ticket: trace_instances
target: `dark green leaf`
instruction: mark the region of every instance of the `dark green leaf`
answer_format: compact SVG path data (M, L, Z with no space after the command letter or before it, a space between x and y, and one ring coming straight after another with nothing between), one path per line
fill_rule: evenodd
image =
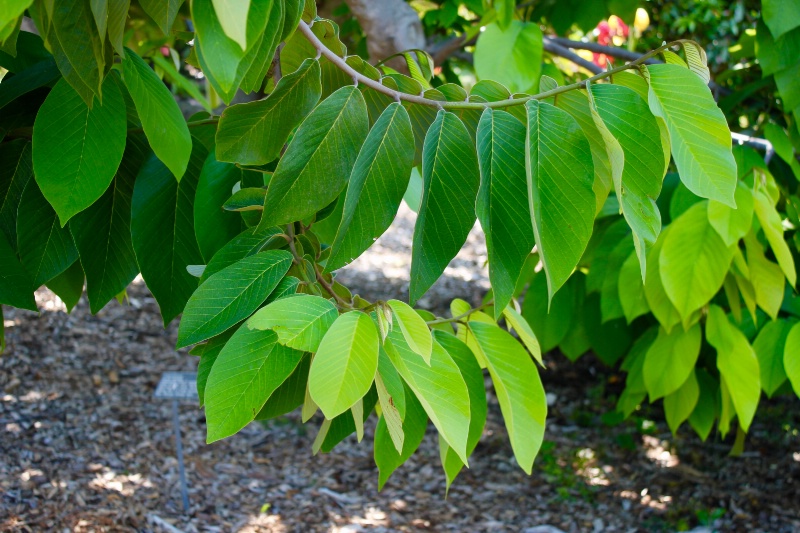
M52 30L48 36L50 42L57 38L59 48L68 62L59 61L59 68L64 76L82 98L87 106L93 106L91 94L102 97L103 76L106 63L103 39L98 33L88 1L54 0L48 11L52 18ZM90 92L84 91L83 87L87 87ZM76 82L75 77L81 80Z
M140 4L144 10L156 23L166 36L171 35L171 30L180 8L185 0L140 0Z
M408 460L418 448L424 437L427 426L428 418L424 409L411 390L407 389L405 394L407 399L407 407L402 425L404 437L402 451L398 452L392 443L385 416L380 417L375 433L374 448L375 461L379 471L379 491L384 486L393 472Z
M28 274L17 259L15 252L8 243L4 235L0 233L0 304L4 304L33 311L38 311L34 296L34 287Z
M56 294L62 301L66 307L69 314L77 304L83 292L85 276L79 260L75 262L60 274L49 281L46 286Z
M285 239L275 236L281 233L280 229L276 227L268 228L250 228L244 231L230 241L221 249L217 252L207 265L201 277L201 283L206 281L209 277L243 258L247 257L260 251L266 246L268 242L276 238L285 243Z
M23 140L17 140L0 144L0 229L13 249L17 249L17 240L16 229L19 203L26 185L33 175L31 156L31 143Z
M196 238L202 254L206 262L210 261L214 254L240 233L243 227L241 218L238 214L227 212L223 209L223 205L230 196L234 186L243 180L243 171L238 167L232 164L217 161L213 152L208 155L201 172L194 201L194 224Z

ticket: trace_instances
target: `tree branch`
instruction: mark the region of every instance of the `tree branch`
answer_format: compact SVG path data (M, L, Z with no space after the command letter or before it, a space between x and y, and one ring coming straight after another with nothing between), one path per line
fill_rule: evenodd
M553 39L549 37L544 37L543 42L544 50L552 54L563 58L595 74L603 73L603 68L571 51L558 43Z

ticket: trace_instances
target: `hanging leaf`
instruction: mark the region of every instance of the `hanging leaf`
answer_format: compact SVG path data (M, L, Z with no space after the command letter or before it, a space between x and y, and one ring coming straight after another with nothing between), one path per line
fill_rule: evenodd
M419 401L409 389L406 393L408 400L407 407L404 419L402 423L404 438L401 450L399 452L392 443L385 412L379 420L375 431L374 450L375 461L379 471L378 489L381 490L393 472L408 460L418 448L424 438L428 420L426 413Z
M788 334L785 343L783 362L786 375L791 383L796 394L800 397L800 324L794 324Z
M513 329L530 353L542 367L545 367L542 358L540 345L533 330L525 319L510 305L502 312L508 326Z
M787 339L793 325L787 321L778 319L768 322L761 330L753 343L752 348L758 359L762 389L770 399L786 380L787 376L783 362Z
M248 12L250 8L250 0L212 0L213 7L220 25L227 36L238 44L242 50L248 49L247 32L247 24Z
M795 264L792 254L784 238L784 234L781 217L770 200L762 190L757 190L754 195L754 210L777 261L792 287L796 286L797 276Z
M8 243L4 235L0 234L0 304L10 305L22 309L27 309L35 312L38 311L34 296L34 287L29 275L17 259L15 252Z
M476 76L482 80L494 80L508 87L512 93L528 92L537 87L541 69L543 50L543 36L539 24L532 22L513 21L503 30L499 24L489 24L482 30L475 46L474 59Z
M720 390L719 383L708 372L703 369L696 369L696 374L698 381L700 392L696 407L689 417L689 423L701 439L705 442L710 434L714 423L718 415Z
M60 298L66 307L69 314L79 301L83 292L85 276L80 263L77 259L74 263L60 274L47 282L46 286Z
M278 343L303 351L316 352L323 337L339 316L338 311L333 303L318 296L308 295L298 295L278 300L257 311L246 323L252 329L269 329L275 331L278 335Z
M171 30L180 8L185 0L140 0L140 4L145 12L153 19L165 35L171 35Z
M698 402L700 395L700 390L697 378L694 370L692 370L687 379L679 389L664 398L664 411L667 422L673 435L676 435L678 429L683 422L687 420L694 410Z
M648 350L644 361L643 372L644 381L651 402L668 395L678 390L688 377L694 367L700 352L701 336L700 325L696 324L687 331L678 328L668 333L661 327L658 336Z
M243 171L235 165L218 161L212 151L204 162L200 175L193 205L195 234L201 252L206 262L210 261L217 251L223 247L241 232L243 226L241 218L238 214L224 211L222 206L230 196L234 186L243 181Z
M23 192L28 182L33 175L31 143L23 140L15 140L0 144L0 230L7 240L13 250L17 248L17 237L16 232L18 208Z
M739 241L751 229L754 210L754 199L752 191L743 184L739 181L735 193L736 210L722 203L713 200L709 201L708 210L708 217L711 225L725 242L729 246Z

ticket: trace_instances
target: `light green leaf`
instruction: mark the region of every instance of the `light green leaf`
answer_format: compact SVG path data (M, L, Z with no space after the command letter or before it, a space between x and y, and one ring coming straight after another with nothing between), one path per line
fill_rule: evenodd
M783 358L783 362L786 375L791 383L796 394L800 397L800 323L793 325L786 339Z
M10 305L22 309L27 309L35 312L38 311L34 296L34 287L29 275L18 260L14 251L9 244L4 235L0 233L0 304Z
M716 105L708 86L694 73L680 65L649 65L645 68L650 86L649 104L653 114L664 119L669 132L672 148L672 153L682 181L690 190L699 196L721 202L735 208L734 193L737 181L736 163L731 152L731 137L724 114Z
M221 333L247 317L261 305L277 286L291 266L292 258L290 252L279 250L270 250L247 257L213 275L194 292L185 307L178 331L178 348L199 342Z
M488 108L482 113L477 132L477 142L481 179L476 205L476 211L485 235L489 261L489 274L495 300L494 307L495 318L499 318L511 300L520 271L535 243L532 225L528 223L530 216L527 200L527 180L524 160L524 148L525 126L505 111L495 111Z
M647 303L653 314L666 331L670 332L675 325L681 323L681 315L671 301L665 290L662 280L661 273L661 262L659 258L666 238L669 234L671 227L667 226L662 232L662 234L648 254L648 261L652 266L647 272L644 287L645 295Z
M693 369L699 355L701 342L701 330L699 324L695 324L687 332L680 328L675 329L669 334L661 327L656 339L647 351L643 368L643 377L651 402L677 391L686 380Z
M382 414L381 417L394 447L397 452L402 454L405 438L403 427L403 417L396 406L395 407L393 395L387 389L379 372L375 378L376 389L379 399ZM381 352L380 358L387 357ZM381 365L379 358L379 370Z
M379 491L383 487L393 472L410 458L422 442L426 431L428 418L425 411L419 401L409 389L406 393L408 400L408 407L402 424L404 439L399 452L392 443L386 413L379 420L375 431L374 450L375 461L379 471Z
M311 111L317 103L321 94L320 69L318 60L306 59L298 70L281 78L274 90L267 98L253 102L233 105L225 109L221 115L216 137L216 155L218 160L247 165L262 165L270 162L278 157L291 132Z
M237 71L237 79L243 75L239 86L242 91L250 93L260 90L265 84L265 79L272 66L277 48L281 42L280 34L283 28L285 14L285 0L274 0L270 3L256 4L257 9L269 8L265 30L249 48Z
M543 368L545 366L543 362L539 342L533 330L525 319L516 310L513 306L509 305L502 313L508 325L518 336L530 353Z
M706 326L706 337L708 341L717 351L717 367L723 380L722 384L729 394L739 418L742 428L747 431L756 411L760 396L759 362L753 349L742 332L730 322L723 310L715 305L711 305ZM720 422L720 430L729 419L725 414L725 398L723 394L722 416Z
M533 462L543 441L547 408L545 393L537 369L528 354L510 334L499 327L479 322L470 322L471 328L487 362L487 369L489 370L517 463L527 474L531 474Z
M761 386L770 399L774 394L787 379L787 375L783 364L785 351L789 334L793 326L789 321L779 319L768 322L760 331L754 341L752 347L758 359L760 371Z
M106 191L118 168L125 148L126 136L125 105L121 94L114 81L110 78L103 84L104 96L102 103L98 102L90 109L83 101L78 93L63 79L51 90L36 117L33 139L33 162L36 179L45 197L58 214L62 227L73 216L90 206Z
M20 139L0 144L0 234L5 236L12 249L17 249L17 240L16 231L19 201L27 184L33 175L31 143Z
M226 35L240 46L244 52L247 48L247 18L250 7L250 0L212 0L214 10L221 26Z
M32 0L0 0L0 28L2 28L22 15L27 8L32 4Z
M703 369L696 369L696 376L698 380L700 392L696 407L689 417L689 423L704 442L707 439L715 422L719 408L719 383L708 372Z
M297 295L278 300L257 311L246 323L252 329L270 329L278 333L279 343L303 351L316 352L323 337L339 315L335 305L329 301L318 296L308 295Z
M206 342L196 346L188 353L201 357L198 363L197 372L196 385L198 394L199 406L204 406L205 389L210 372L220 352L236 330L230 329L222 334L214 337Z
M455 114L440 110L425 138L423 153L423 195L413 237L411 276L409 298L412 305L426 292L441 275L448 264L458 253L473 226L476 217L474 206L480 180L477 158L474 145L465 127Z
M363 313L355 311L340 315L326 333L312 362L309 377L309 391L314 401L320 408L328 419L332 419L347 410L367 393L372 385L378 365L379 335L371 317Z
M430 331L425 321L413 308L401 301L397 300L388 300L388 304L392 311L393 316L400 330L410 349L419 355L430 365L431 354L433 347L433 339Z
M763 11L762 16L772 35L776 40L785 33L800 25L800 6L793 0L763 0Z
M738 208L734 209L724 204L713 200L709 201L708 212L709 222L728 246L732 245L740 240L751 229L754 209L753 192L739 181L735 193L735 201Z
M700 387L694 370L693 368L687 379L679 389L665 397L663 402L665 415L668 424L674 436L681 424L689 418L698 402L700 395Z
M490 24L481 32L475 47L474 58L476 76L481 80L494 80L508 87L512 93L528 92L537 87L541 69L541 62L543 51L543 36L539 24L532 22L513 21L504 31L498 24Z
M526 163L528 183L528 199L537 246L547 276L548 288L548 297L552 301L554 295L569 277L588 244L592 232L595 209L595 197L592 189L593 177L593 166L590 148L585 136L576 121L568 113L549 104L532 100L526 104L528 115L528 128L526 144ZM571 157L564 159L564 153L569 153Z
M171 30L180 8L185 0L140 0L140 4L145 12L153 19L165 35L171 35Z
M210 443L233 435L253 420L271 395L290 375L298 365L303 356L302 352L277 344L277 335L271 331L252 330L243 326L237 330L218 355L209 374L204 396L207 427L207 442Z
M333 271L352 261L373 244L390 226L396 214L408 185L414 154L414 141L410 119L404 107L398 103L391 103L379 117L362 146L349 179L342 219L332 246L331 255L326 264L326 271Z
M470 404L468 388L458 366L446 350L439 343L434 343L429 366L414 352L410 349L398 327L394 327L385 342L386 351L394 366L416 396L439 432L456 453L463 463L467 464L467 449L470 421Z
M223 247L241 232L243 225L240 215L223 210L223 205L230 196L234 186L243 180L243 171L235 165L218 161L212 151L206 159L200 174L193 207L195 234L201 252L206 262L210 261L216 252Z
M776 319L784 297L785 278L780 266L767 259L764 255L764 251L754 234L751 232L744 238L747 252L747 264L750 274L749 281L752 285L756 302L771 318Z
M262 226L284 224L309 217L335 200L345 186L355 163L360 148L368 132L368 121L365 103L360 91L351 85L338 90L315 108L298 129L292 142L281 159L272 178L266 198Z
M664 243L660 255L660 275L665 291L683 319L687 320L693 312L703 306L719 291L722 286L733 256L732 251L708 222L708 202L701 202L694 205L672 223L669 233L665 237Z
M178 183L169 169L154 155L148 158L140 170L135 182L132 203L131 233L134 250L143 278L159 305L165 325L182 312L186 303L198 285L198 280L186 271L186 266L200 264L204 262L196 241L193 223L193 201L202 165L207 156L205 148L199 142L194 145L184 178Z
M794 260L791 252L785 240L781 218L771 201L763 190L759 189L754 195L755 201L754 210L777 261L792 287L796 286L797 276Z
M137 110L145 134L155 154L170 170L178 181L185 175L192 152L192 142L188 127L172 94L149 66L131 50L126 48L126 56L122 63L123 78Z
M623 264L619 271L618 284L618 293L620 304L623 310L624 315L629 325L636 318L649 312L650 308L647 301L644 285L643 283L639 261L635 252L630 254ZM660 277L660 270L657 265L651 266L658 271Z

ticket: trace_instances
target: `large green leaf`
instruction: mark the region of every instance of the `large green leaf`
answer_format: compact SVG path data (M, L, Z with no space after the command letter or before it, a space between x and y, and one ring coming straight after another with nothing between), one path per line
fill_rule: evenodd
M299 350L311 352L316 352L324 335L339 316L338 311L334 304L322 297L311 295L298 295L278 300L257 311L246 323L252 329L269 329L277 332L280 343Z
M660 142L660 134L657 120L649 111L647 104L632 89L610 84L598 84L591 87L592 104L597 126L606 141L615 189L623 215L633 231L634 241L645 278L646 248L655 242L661 229L661 217L656 201L660 193L665 165L664 156Z
M649 103L652 113L664 119L668 129L672 147L672 154L682 181L690 190L699 196L718 201L735 208L734 193L737 181L736 163L731 152L731 137L724 114L716 105L708 87L695 73L682 66L671 64L646 66L650 86Z
M383 487L393 472L404 463L418 448L424 437L427 426L428 416L420 403L411 391L407 389L406 394L408 401L402 425L404 437L401 451L398 452L392 442L385 413L379 420L375 431L374 450L375 461L379 471L379 491Z
M446 350L439 343L434 343L429 367L417 353L410 349L398 327L394 327L385 341L386 351L394 366L411 389L442 436L463 463L467 464L467 446L469 438L470 416L470 408L469 391L457 364Z
M775 39L779 38L785 33L799 26L800 26L800 7L794 0L764 0L762 17L769 29Z
M784 369L787 376L793 387L796 394L800 397L800 324L795 324L791 329L786 339L783 359Z
M754 416L759 401L761 385L759 375L759 362L753 349L742 332L730 322L723 310L715 305L709 307L709 313L706 325L706 335L708 342L717 350L717 367L731 397L742 428L747 431Z
M389 300L387 303L391 310L393 318L395 319L395 326L399 327L401 332L409 347L413 351L419 354L426 362L430 363L430 359L433 346L433 339L430 331L425 321L413 308L401 301L397 300Z
M660 275L665 291L685 322L694 311L707 303L721 289L733 255L732 251L708 222L708 202L701 202L694 205L672 223L669 233L666 235L660 255Z
M528 222L530 217L527 196L527 183L524 154L525 126L507 112L486 109L481 116L477 132L477 145L481 176L481 181L476 204L477 215L485 234L489 261L489 274L494 296L494 315L498 319L511 300L520 271L535 243L532 226Z
M533 276L523 301L522 314L534 332L541 346L541 351L545 353L558 346L565 337L572 326L575 311L575 296L572 290L571 284L567 284L552 300L548 300L546 273L540 271Z
M463 245L476 219L474 204L480 180L477 158L474 145L464 125L454 113L440 111L425 138L423 153L423 195L413 237L411 276L409 298L412 305L432 286Z
M668 334L663 327L659 329L658 336L648 350L644 360L643 373L644 382L651 402L668 395L679 389L686 380L693 369L699 355L701 342L701 330L699 324L695 324L687 332L678 327Z
M31 154L31 143L23 140L16 140L0 144L0 231L6 238L12 249L16 249L17 245L16 229L19 203L24 190L33 173Z
M123 78L134 103L145 134L154 152L170 170L178 181L185 175L192 152L192 142L188 127L172 94L149 66L131 50L126 48L126 56L122 63Z
M338 317L323 338L312 362L309 377L309 394L328 419L332 419L348 410L367 393L372 385L378 365L379 337L375 324L368 315L356 311L346 313Z
M125 288L135 277L139 271L131 237L131 205L136 175L147 154L142 140L132 140L128 144L120 167L108 190L89 208L75 216L70 222L69 227L75 242L86 279L87 291L91 312L96 313Z
M177 16L180 8L185 0L140 0L140 4L143 9L156 23L165 35L170 35L172 27Z
M33 139L33 163L36 180L42 192L58 214L62 227L73 216L90 206L106 191L121 162L126 141L125 103L115 82L110 78L103 84L104 94L102 104L98 102L90 109L75 90L63 79L51 90L36 117Z
M277 158L292 131L316 105L321 95L320 73L319 62L313 59L306 59L297 71L281 78L273 92L265 99L248 103L234 105L225 109L221 115L216 137L216 155L219 160L237 163L243 165L263 165Z
M792 287L796 286L797 274L793 256L789 247L784 238L784 232L781 217L775 208L772 202L763 190L757 190L754 195L754 210L777 261Z
M307 218L333 201L345 186L362 144L368 133L368 117L363 97L357 88L349 86L338 90L316 108L299 127L286 152L281 159L271 180L266 199L261 225L279 225Z
M709 222L728 246L732 245L740 240L751 229L754 210L754 200L752 191L739 181L735 193L736 210L722 203L713 200L709 201L708 212Z
M277 344L277 335L271 331L252 330L243 325L234 334L217 357L209 374L204 396L207 425L207 442L213 442L233 435L252 421L271 395L290 375L298 365L303 356L302 352Z
M203 264L203 259L196 241L193 222L193 201L201 168L207 156L207 150L199 142L194 145L185 176L178 184L170 170L154 155L148 158L140 170L135 183L132 201L132 213L131 230L133 246L143 278L159 305L165 325L182 312L187 301L197 287L197 279L185 271L188 265Z
M593 177L593 165L591 151L585 136L576 121L568 113L549 104L531 100L526 104L528 115L528 127L525 152L528 186L528 199L537 247L547 276L549 300L569 277L586 248L592 233L595 208L595 197L592 189Z
M687 420L694 410L700 396L700 387L694 370L692 370L687 379L679 389L664 398L664 407L665 417L672 433L675 435L678 429L683 422Z
M269 296L290 268L292 260L290 252L279 250L271 250L247 257L213 275L195 291L189 299L183 312L178 332L178 348L199 342L225 331L254 312Z
M380 116L366 138L351 173L345 198L343 215L332 248L331 255L326 264L326 271L333 271L352 261L372 245L374 241L386 231L393 221L408 185L414 154L414 139L408 113L400 103L391 103Z
M37 288L56 276L72 265L78 256L72 237L68 229L60 226L55 212L40 191L35 180L29 180L20 200L17 223L17 238L19 257L33 284L33 288Z
M505 30L496 24L491 24L483 28L476 45L474 55L475 71L478 78L494 80L508 87L512 93L527 92L537 87L541 69L543 49L543 35L538 23L514 21Z
M794 324L780 319L768 322L761 330L753 342L752 348L758 358L761 386L769 398L773 395L788 378L783 364L787 338Z
M286 243L284 239L276 236L281 233L279 228L276 227L268 228L250 228L245 230L236 237L231 240L222 248L216 253L206 266L201 277L201 283L206 281L209 277L227 267L244 258L259 252L271 241L279 238L282 243Z
M529 355L509 333L496 326L479 322L471 322L470 326L486 360L517 463L526 473L531 474L533 462L543 441L547 408L545 393L536 367Z
M32 0L0 0L0 28L4 27L22 15L32 2Z
M237 213L223 210L223 206L230 197L234 186L243 181L243 171L235 165L217 161L213 152L208 155L201 172L194 201L194 218L195 234L202 254L206 262L210 261L214 254L240 233L243 227L241 216Z
M247 31L247 24L248 12L251 4L250 0L212 0L213 7L220 24L223 30L228 37L233 40L244 50L248 48Z
M14 251L9 244L4 235L0 233L0 304L4 304L33 311L38 311L34 296L34 288L30 277L18 260Z

